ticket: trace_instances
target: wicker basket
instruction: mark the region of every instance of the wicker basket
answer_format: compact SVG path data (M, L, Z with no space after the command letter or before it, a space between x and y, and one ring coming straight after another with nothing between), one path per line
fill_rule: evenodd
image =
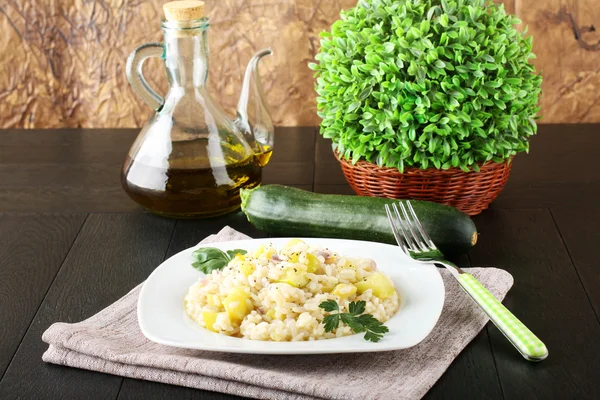
M498 195L506 183L510 174L512 163L510 159L502 163L490 162L480 165L480 172L464 172L457 168L442 170L432 168L426 169L410 168L401 173L395 168L381 168L369 162L361 161L354 165L349 161L342 159L336 154L347 181L355 192L359 195L365 196L425 200L450 205L470 216L476 215L487 209L490 204Z

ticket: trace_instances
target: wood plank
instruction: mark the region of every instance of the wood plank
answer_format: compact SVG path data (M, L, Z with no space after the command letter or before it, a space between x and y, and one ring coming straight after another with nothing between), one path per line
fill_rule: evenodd
M12 212L62 212L66 210L73 212L106 211L126 212L140 210L128 197L121 188L120 179L120 172L128 150L137 135L137 130L125 129L84 130L76 129L64 129L60 130L11 130L3 131L3 139L0 143L0 175L4 177L0 186L0 210Z
M31 212L86 212L90 210L94 212L128 212L141 213L146 212L126 195L120 184L118 175L114 175L114 182L111 186L99 187L88 187L85 182L78 186L33 187L17 187L3 188L0 183L0 212L20 212L24 213ZM264 184L280 183L307 190L312 190L312 184L297 184L290 181L283 183L275 177L264 181ZM275 175L283 178L288 167L283 167ZM298 167L297 171L312 167L307 164Z
M448 369L423 398L424 400L441 399L503 399L502 390L500 386L497 372L490 346L489 332L487 326L459 355L452 363Z
M597 254L595 251L600 241L600 232L597 227L600 226L600 215L596 207L592 208L556 208L551 211L570 256L595 311L596 317L600 316L600 277Z
M290 128L277 128L276 133L273 155L271 161L263 170L263 181L265 184L274 183L289 185L312 185L314 170L315 141L316 135L314 127L304 127Z
M63 164L92 163L121 166L129 149L140 130L134 129L63 129L35 130L9 129L2 131L2 139L0 143L0 162L4 164Z
M49 213L72 212L126 212L142 213L143 209L130 199L120 186L118 173L115 173L114 186L92 188L84 185L80 186L52 187L0 187L0 212L45 212Z
M315 184L314 190L316 193L329 194L352 195L356 195L347 182L342 184Z
M0 286L0 325L4 327L0 332L0 377L2 377L59 269L86 217L85 213L64 215L0 215Z
M122 166L128 151L139 133L139 129L35 129L31 130L17 129L4 129L2 133L2 141L0 141L0 163L7 164L92 164L117 165ZM275 149L272 160L276 163L288 161L300 161L304 159L304 151L313 154L315 127L275 127Z
M494 203L493 207L506 208L522 208L592 206L596 204L596 199L600 194L600 172L594 154L597 147L600 124L581 125L540 125L538 135L531 139L531 149L529 154L519 154L515 159L511 175L506 186Z
M515 284L507 296L505 303L527 326L543 340L548 347L550 354L548 359L538 364L526 362L495 327L490 327L490 336L504 394L507 399L518 398L593 398L600 392L600 385L597 379L597 367L600 363L600 327L550 214L548 210L490 210L475 219L481 234L479 243L471 252L472 265L491 265L507 270L514 276Z
M315 185L333 185L347 183L338 160L334 156L331 145L331 140L325 139L320 135L318 135L316 142Z
M160 383L129 379L125 379L120 394L119 392L118 400L162 400L166 399L189 400L223 400L244 399L241 397L226 394L206 391L178 386L169 385Z
M0 145L0 176L6 177L0 181L0 212L62 212L66 210L73 212L138 212L143 210L127 196L121 186L120 173L128 150L137 134L136 130L81 130L27 131L9 130ZM291 185L303 185L312 187L314 168L315 131L313 127L276 128L276 148L271 161L263 171L263 182Z
M6 188L20 190L26 188L68 188L74 186L80 187L85 183L85 189L108 187L118 186L114 183L120 183L117 165L112 165L97 163L51 164L42 163L36 164L25 163L21 164L11 163L5 164L0 162L0 176L2 176L0 183L0 189Z
M107 399L116 398L121 382L120 377L46 364L40 358L48 346L40 340L42 334L54 321L75 322L83 320L114 302L146 278L151 271L163 260L176 222L144 214L92 214L88 218L26 334L0 384L0 399L25 398L29 399L48 398L66 398Z
M240 211L231 214L219 217L202 220L178 220L167 254L167 258L179 252L196 245L209 235L217 233L226 226L230 227L253 238L263 238L268 236L259 231L248 222L245 215Z

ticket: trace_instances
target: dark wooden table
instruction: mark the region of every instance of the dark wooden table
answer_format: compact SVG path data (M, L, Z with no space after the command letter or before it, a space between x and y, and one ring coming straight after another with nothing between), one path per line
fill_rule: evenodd
M166 258L194 244L227 224L254 237L263 237L238 213L214 219L192 221L163 219L142 212L121 190L119 178L121 164L137 132L130 130L68 130L36 131L0 130L0 399L223 399L229 396L45 364L40 358L46 346L40 339L42 332L55 321L77 322L88 317L114 302L139 283ZM550 357L539 365L524 361L491 323L461 354L429 393L426 398L529 399L576 399L600 398L600 272L596 252L600 243L598 201L600 194L600 170L597 159L600 142L600 125L541 126L539 135L532 140L530 155L518 155L508 185L490 209L474 219L481 234L477 246L458 262L464 266L494 266L508 270L515 276L515 284L504 302L550 347ZM264 172L264 183L279 183L324 193L350 193L327 141L321 139L314 128L284 128L277 131L274 158Z

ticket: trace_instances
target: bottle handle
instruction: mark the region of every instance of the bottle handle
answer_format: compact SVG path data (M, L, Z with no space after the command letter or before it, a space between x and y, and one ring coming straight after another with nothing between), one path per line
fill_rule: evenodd
M149 86L143 75L142 67L145 60L151 57L162 57L164 51L164 47L162 43L146 43L134 49L127 59L126 70L127 78L135 93L149 106L156 111L160 110L164 103L164 99Z

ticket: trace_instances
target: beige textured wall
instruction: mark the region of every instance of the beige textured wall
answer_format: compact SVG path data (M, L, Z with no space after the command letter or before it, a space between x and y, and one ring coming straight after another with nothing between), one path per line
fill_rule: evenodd
M142 125L151 112L130 90L123 71L128 53L141 43L160 40L161 1L123 0L3 0L0 6L0 127L134 127ZM207 13L211 20L210 40L211 56L210 83L216 97L230 113L236 104L244 67L254 51L267 46L273 47L274 56L262 62L263 81L275 124L280 126L315 125L319 123L315 110L312 72L306 67L318 49L318 33L338 18L339 9L352 7L357 0L207 0ZM544 93L542 101L544 122L600 122L600 32L595 30L594 23L600 28L600 8L596 0L504 0L507 9L518 14L525 21L533 35L537 56L536 65L544 71ZM146 75L153 86L165 91L164 75L159 61L152 61L146 70Z

